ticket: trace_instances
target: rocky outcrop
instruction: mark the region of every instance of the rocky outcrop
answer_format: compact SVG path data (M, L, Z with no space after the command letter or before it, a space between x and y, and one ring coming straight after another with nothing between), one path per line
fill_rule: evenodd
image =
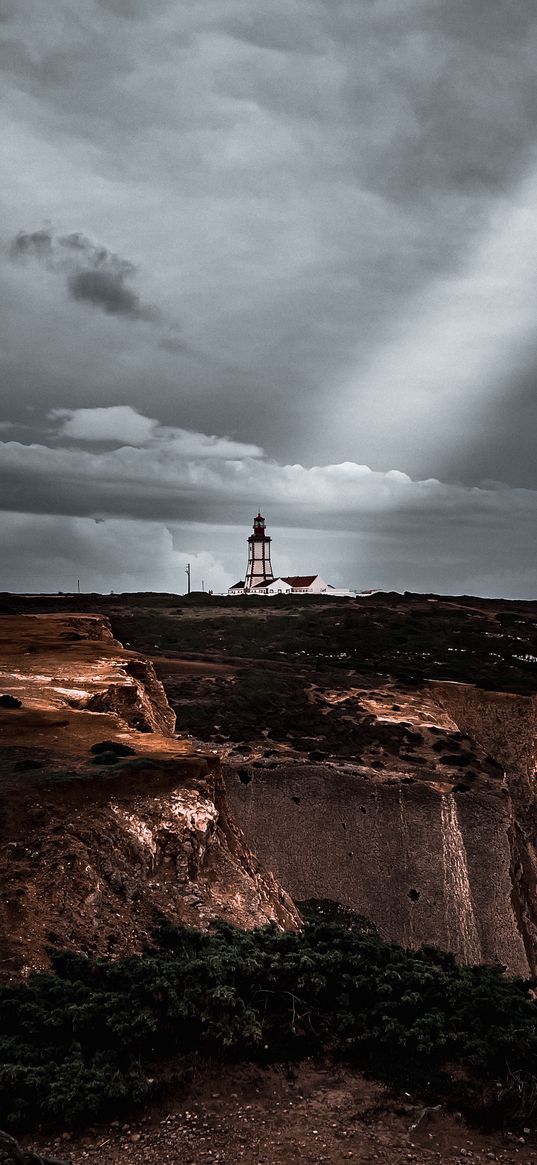
M47 965L47 947L72 948L96 955L138 953L150 944L159 917L205 930L218 917L248 929L272 921L286 928L297 925L297 912L271 875L264 872L236 829L230 846L227 814L221 824L223 796L218 761L201 758L158 759L156 755L141 762L124 762L119 770L91 778L57 773L53 782L45 773L41 783L11 801L8 832L4 833L0 866L2 901L0 911L4 974Z
M52 614L45 616L0 617L0 685L23 701L26 714L33 708L42 712L61 709L69 715L70 710L109 713L116 718L117 727L172 735L175 729L175 715L170 707L162 683L157 679L152 663L136 653L124 650L114 638L107 618L98 615L78 616ZM72 732L65 736L66 747L71 747ZM4 727L9 732L9 720Z
M203 929L220 917L245 928L272 922L286 928L299 924L298 911L270 873L263 870L229 815L218 757L196 753L190 744L173 736L174 716L150 664L116 643L105 620L99 617L48 616L5 619L0 654L2 690L13 694L21 707L0 708L0 794L2 803L0 866L0 974L9 977L47 965L49 947L71 948L100 955L136 953L150 944L159 917Z
M163 686L157 678L152 663L139 657L125 661L124 673L119 682L112 682L103 690L89 697L83 705L86 710L94 712L110 712L119 716L126 725L140 732L157 732L167 734L174 734L176 718L168 703Z

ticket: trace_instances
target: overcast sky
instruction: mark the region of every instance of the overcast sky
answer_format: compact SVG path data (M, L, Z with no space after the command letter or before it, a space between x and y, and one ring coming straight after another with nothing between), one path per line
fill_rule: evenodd
M244 574L247 534L258 505L268 518L276 573L318 572L335 585L525 597L537 595L536 531L537 473L537 10L530 0L0 0L3 78L0 108L2 150L0 478L3 511L0 589L103 589L185 590L185 563L193 562L193 585L222 590Z

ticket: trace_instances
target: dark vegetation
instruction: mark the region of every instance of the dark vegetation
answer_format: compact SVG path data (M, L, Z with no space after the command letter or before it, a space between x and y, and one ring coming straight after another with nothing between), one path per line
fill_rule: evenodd
M111 740L106 740L95 744L90 747L90 753L98 755L111 753L119 757L122 757L135 755L135 749L130 746L120 742Z
M339 909L335 917L318 903L307 911L308 921L303 933L283 933L271 928L243 933L221 923L210 934L167 928L161 930L158 949L142 957L114 962L88 959L70 953L53 954L53 974L34 974L25 985L0 987L0 1109L11 1128L27 1128L36 1124L84 1124L123 1113L154 1096L171 1066L202 1058L296 1061L309 1056L327 1056L354 1064L375 1076L431 1099L452 1103L482 1119L528 1119L535 1106L537 1071L536 1005L530 995L530 984L504 978L498 968L457 966L452 956L428 948L415 953L380 941L367 925Z
M92 763L96 765L116 765L123 758L135 755L135 749L128 745L115 741L103 741L95 744L89 749L92 755Z
M527 611L482 610L437 600L426 603L403 598L397 602L366 600L283 610L277 606L247 614L243 609L201 618L154 612L110 615L117 637L145 651L166 650L206 654L224 658L280 660L286 658L332 668L359 668L361 672L378 672L416 683L428 678L453 679L506 690L533 691L537 685L537 608Z
M14 696L10 694L2 694L0 697L0 708L7 709L17 709L22 707L22 702L19 698Z
M387 673L412 682L433 677L478 683L482 686L515 691L534 691L537 686L537 603L447 596L380 594L354 600L329 600L306 596L279 596L271 600L229 599L200 593L188 596L153 594L41 596L0 595L0 613L28 613L40 611L95 611L109 616L118 638L151 655L155 649L216 656L278 660L285 656L317 664Z
M477 760L473 743L461 733L443 731L440 740L428 727L416 732L409 722L392 723L380 720L362 706L356 696L346 694L345 689L361 682L344 672L266 663L264 668L245 662L238 667L235 677L176 676L156 659L156 666L177 717L178 731L189 733L201 740L236 745L267 738L262 752L267 760L277 752L267 744L285 742L314 762L329 758L347 758L382 768L396 758L417 765L431 765L431 752L440 754L436 760L471 774L475 765L493 777L501 777L502 771L491 758ZM332 702L331 694L339 689L337 702Z

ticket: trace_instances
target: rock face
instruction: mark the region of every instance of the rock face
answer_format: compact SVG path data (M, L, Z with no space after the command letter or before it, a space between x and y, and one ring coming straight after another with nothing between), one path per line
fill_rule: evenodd
M218 757L195 753L189 744L172 736L175 718L150 663L117 645L103 617L27 616L3 619L0 690L21 701L21 707L0 707L0 791L2 803L0 870L0 974L7 977L48 965L47 947L70 947L95 954L138 953L151 939L158 916L204 929L217 917L247 928L273 921L286 928L299 925L297 910L270 873L264 872L229 815Z
M537 969L537 811L535 785L537 742L537 698L533 695L518 695L510 693L482 691L470 685L434 683L433 688L440 703L466 733L497 759L504 769L504 782L509 828L511 899L519 930L524 942L529 969L533 975Z
M427 942L451 951L463 962L500 962L516 975L535 971L537 946L537 865L534 842L536 834L533 776L535 757L535 698L481 691L468 685L438 683L425 687L421 703L428 717L420 716L420 698L415 697L416 719L422 734L436 733L437 749L445 733L446 740L464 737L473 748L471 781L457 779L456 756L442 758L456 765L453 771L421 756L413 771L408 757L404 769L393 757L378 773L369 763L353 766L300 764L242 768L240 776L228 769L227 780L230 802L250 844L297 901L311 897L335 899L376 923L382 936L413 948Z

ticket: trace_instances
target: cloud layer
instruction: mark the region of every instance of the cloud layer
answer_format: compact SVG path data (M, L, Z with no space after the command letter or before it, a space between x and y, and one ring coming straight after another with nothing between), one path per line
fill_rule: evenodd
M23 589L35 589L29 580L44 531L52 530L61 546L43 568L47 578L60 580L62 571L73 574L83 562L87 587L97 587L96 578L114 577L106 590L131 587L183 590L180 565L193 557L205 573L207 586L217 590L243 573L246 539L255 508L261 503L274 534L275 566L279 571L320 571L335 584L460 592L475 590L530 598L537 583L537 571L532 546L537 493L523 489L467 487L431 479L416 481L398 470L379 472L353 462L308 467L275 462L259 448L224 438L163 426L123 405L91 410L53 410L43 437L49 443L0 442L0 479L11 538L20 538L19 555L9 556L4 589L15 576ZM25 500L33 505L33 517L22 518ZM59 580L52 589L68 589Z

